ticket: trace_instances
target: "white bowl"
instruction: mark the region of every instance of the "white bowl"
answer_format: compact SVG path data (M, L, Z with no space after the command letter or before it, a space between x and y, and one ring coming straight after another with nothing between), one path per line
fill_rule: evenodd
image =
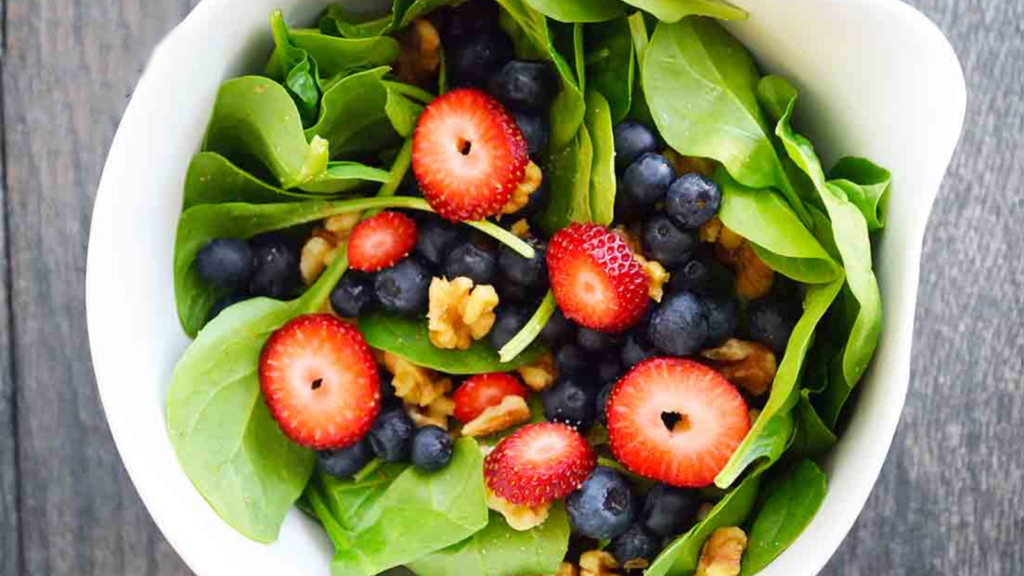
M190 567L201 576L303 574L312 576L329 575L330 545L319 529L299 512L291 512L276 543L262 546L243 537L218 518L180 469L165 430L164 405L173 367L189 342L178 325L172 283L172 253L186 167L201 141L219 84L234 75L260 69L271 45L267 15L282 6L289 22L312 22L328 0L205 0L157 49L131 100L111 149L94 209L87 273L88 322L95 373L110 427L128 473L158 526ZM803 90L799 114L803 130L811 133L826 166L847 153L869 157L892 170L894 177L887 228L875 254L886 313L881 345L848 429L826 464L831 489L818 515L800 539L762 574L766 576L807 576L817 574L842 541L864 505L886 457L906 396L922 241L928 214L961 132L967 92L958 59L940 31L921 14L897 0L738 0L752 18L729 27L749 46L766 69L789 77Z

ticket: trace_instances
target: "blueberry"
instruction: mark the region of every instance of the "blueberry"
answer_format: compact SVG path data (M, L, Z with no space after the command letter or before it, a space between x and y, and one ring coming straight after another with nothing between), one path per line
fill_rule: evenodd
M531 315L529 311L523 307L515 305L504 305L499 307L496 313L497 318L493 327L489 335L489 340L493 349L497 351L504 347L510 340L520 332L530 319Z
M501 304L522 304L532 300L535 295L536 291L515 283L506 281L501 281L495 288L500 298Z
M331 306L338 315L347 318L355 318L371 309L373 302L373 285L371 277L358 271L348 270L332 291L330 297Z
M649 219L643 226L642 243L645 255L649 258L658 261L667 268L673 268L685 263L690 260L693 252L700 244L696 232L680 230L667 215L658 214Z
M511 41L505 33L499 30L492 30L470 38L455 50L448 64L455 86L484 86L490 78L503 68L512 59L514 50Z
M598 466L581 487L567 496L565 502L565 507L572 525L579 534L598 540L610 540L624 533L632 523L637 513L633 505L633 495L627 479L618 471L610 467Z
M555 355L555 360L556 366L560 374L572 376L580 375L587 371L590 366L590 360L586 354L578 347L572 344L568 344L559 349Z
M524 257L507 246L503 244L499 250L498 267L502 272L503 277L511 282L527 288L539 288L547 284L546 245L542 240L531 238L526 241L535 251L535 256L530 259Z
M635 122L625 122L615 127L614 132L615 161L617 170L623 170L630 166L636 159L645 154L655 152L658 143L655 133L645 125Z
M667 288L667 292L690 291L701 295L732 294L732 274L710 254L700 250L695 256L681 266L673 270Z
M452 458L454 449L453 441L448 432L437 426L430 425L419 429L413 438L412 447L412 462L418 468L425 471L437 471L448 465Z
M699 297L689 292L679 292L665 299L654 311L648 330L648 338L661 352L673 356L689 356L699 351L708 338L709 330L706 309Z
M542 330L540 335L551 345L557 344L569 339L573 336L575 325L565 317L561 311L557 308Z
M747 332L750 339L770 347L776 355L781 358L785 351L790 336L801 314L799 305L772 297L753 302L748 309L748 321Z
M518 112L513 112L513 116L527 143L528 153L531 157L546 149L550 139L550 128L547 118L541 116Z
M373 425L367 437L374 453L385 462L396 463L409 461L411 454L412 439L416 429L415 425L402 407L395 407L382 412Z
M641 518L641 522L647 530L659 536L667 538L680 534L692 524L701 503L698 492L692 489L678 488L662 484L658 484L649 491L646 498Z
M736 300L729 295L705 296L703 300L707 314L709 333L707 347L717 347L734 335L738 322L738 306Z
M405 315L414 315L427 311L429 285L432 278L428 268L413 256L401 261L396 265L376 273L374 280L374 287L377 299L383 309L389 313Z
M615 386L616 382L612 382L612 383L605 385L599 392L595 400L595 410L597 420L601 423L607 425L607 406L612 391Z
M418 239L415 249L415 253L422 257L428 263L435 267L441 266L449 252L457 245L462 238L462 232L459 227L432 214L418 221Z
M620 358L622 366L628 370L645 360L657 356L657 349L650 343L645 330L633 329L627 336L621 350Z
M400 406L402 402L400 398L398 398L396 389L393 384L393 377L385 373L381 374L380 382L382 405L386 407L391 407Z
M641 156L626 169L618 189L618 195L624 209L628 213L640 213L648 210L664 199L669 187L676 178L675 171L671 163L663 156L653 153L647 153Z
M612 357L602 360L597 369L596 374L598 383L603 387L609 384L613 384L617 382L623 373L622 367L617 358Z
M595 412L596 398L598 391L589 386L584 385L578 377L563 377L555 385L545 390L542 396L545 416L549 421L563 423L577 428L582 431L588 430L592 425L596 416Z
M195 261L198 273L206 282L222 288L235 290L246 288L252 276L254 268L253 257L253 251L247 241L234 239L214 239L199 251Z
M672 183L667 194L665 209L668 214L682 227L686 229L698 229L713 218L718 212L721 206L722 196L721 190L714 181L698 173L690 173L682 176Z
M608 548L611 553L625 570L630 570L646 568L660 551L660 538L638 523L631 526L620 536L612 540Z
M494 251L470 241L457 245L445 258L443 269L445 276L449 279L454 279L460 277L469 277L476 285L487 284L492 284L497 268L497 259Z
M363 469L374 457L374 452L369 442L365 437L347 447L336 450L321 451L317 453L317 460L319 468L324 472L335 477L346 479L350 478Z
M540 212L547 206L550 195L550 186L547 178L545 178L537 189L529 196L529 200L526 206L515 213L515 217L531 218ZM543 233L543 227L532 224L535 233Z
M448 11L447 18L444 28L444 46L456 46L467 39L472 38L481 34L490 33L498 29L498 20L499 12L497 3L487 0L473 0L459 5Z
M546 114L559 89L558 80L548 62L513 60L505 65L498 74L491 78L488 87L489 92L507 107L515 110L539 114Z
M286 241L278 240L269 240L258 244L254 248L255 271L250 281L250 292L255 296L261 296L278 299L284 299L292 297L298 289L301 283L299 268L299 253L295 246Z
M584 351L594 353L601 352L618 345L621 341L621 336L617 334L606 333L593 330L582 326L577 328L576 341L578 346Z
M233 305L251 298L248 294L243 292L232 294L217 300L211 308L208 317L208 322L213 320L215 318L222 312Z

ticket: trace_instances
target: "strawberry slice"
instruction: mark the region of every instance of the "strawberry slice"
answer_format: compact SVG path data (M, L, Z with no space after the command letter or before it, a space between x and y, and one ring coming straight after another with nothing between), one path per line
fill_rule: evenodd
M298 444L321 450L343 448L356 443L368 433L381 408L381 395L378 370L370 349L357 329L329 314L302 315L290 321L272 335L263 349L259 363L259 376L263 394L272 415L286 435Z
M544 422L525 426L513 434L503 439L487 457L484 463L484 473L487 484L494 493L514 504L536 506L562 498L580 487L596 466L596 456L594 450L580 434L572 428L563 424Z
M748 407L738 391L719 372L695 362L676 358L653 358L639 364L623 377L612 390L607 409L609 438L612 451L618 460L631 471L639 475L678 487L701 487L710 485L725 466L750 429Z
M416 246L418 236L416 222L408 216L395 212L382 212L359 223L353 230L349 239L347 251L350 269L366 272L375 272L393 266L406 257Z
M556 233L549 244L547 262L551 286L559 308L569 318L590 329L605 332L621 332L633 325L643 316L649 303L648 290L650 279L625 241L619 236L596 224L572 224Z
M506 396L514 395L522 397L525 401L528 397L528 391L515 376L505 373L489 373L475 375L468 379L455 391L453 398L455 405L454 416L462 423L468 423L475 419L488 408L499 405Z
M420 116L413 138L413 171L427 202L443 217L452 221L474 221L498 214L508 202L513 192L523 179L529 160L527 144L514 118L497 100L477 89L464 88L451 91L433 101Z

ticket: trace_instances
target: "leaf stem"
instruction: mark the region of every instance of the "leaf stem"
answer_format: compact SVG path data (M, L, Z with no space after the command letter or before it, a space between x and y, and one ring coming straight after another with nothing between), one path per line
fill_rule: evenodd
M499 352L500 362L509 362L515 358L533 342L539 335L555 311L556 305L553 293L549 290L535 313L519 333L510 340Z

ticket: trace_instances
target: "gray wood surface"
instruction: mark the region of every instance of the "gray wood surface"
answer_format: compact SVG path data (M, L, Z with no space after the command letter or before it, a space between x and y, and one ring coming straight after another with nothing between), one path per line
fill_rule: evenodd
M0 2L5 18L2 61L4 212L0 227L0 351L0 574L43 576L186 575L190 573L156 529L123 471L100 409L89 360L84 313L85 254L93 197L105 156L128 96L150 49L198 0L8 0ZM903 421L882 477L858 523L824 575L1024 575L1024 450L1024 403L1020 393L1024 378L1024 109L1024 4L1019 0L913 0L950 35L964 64L971 93L965 136L938 201L926 241L911 388Z

